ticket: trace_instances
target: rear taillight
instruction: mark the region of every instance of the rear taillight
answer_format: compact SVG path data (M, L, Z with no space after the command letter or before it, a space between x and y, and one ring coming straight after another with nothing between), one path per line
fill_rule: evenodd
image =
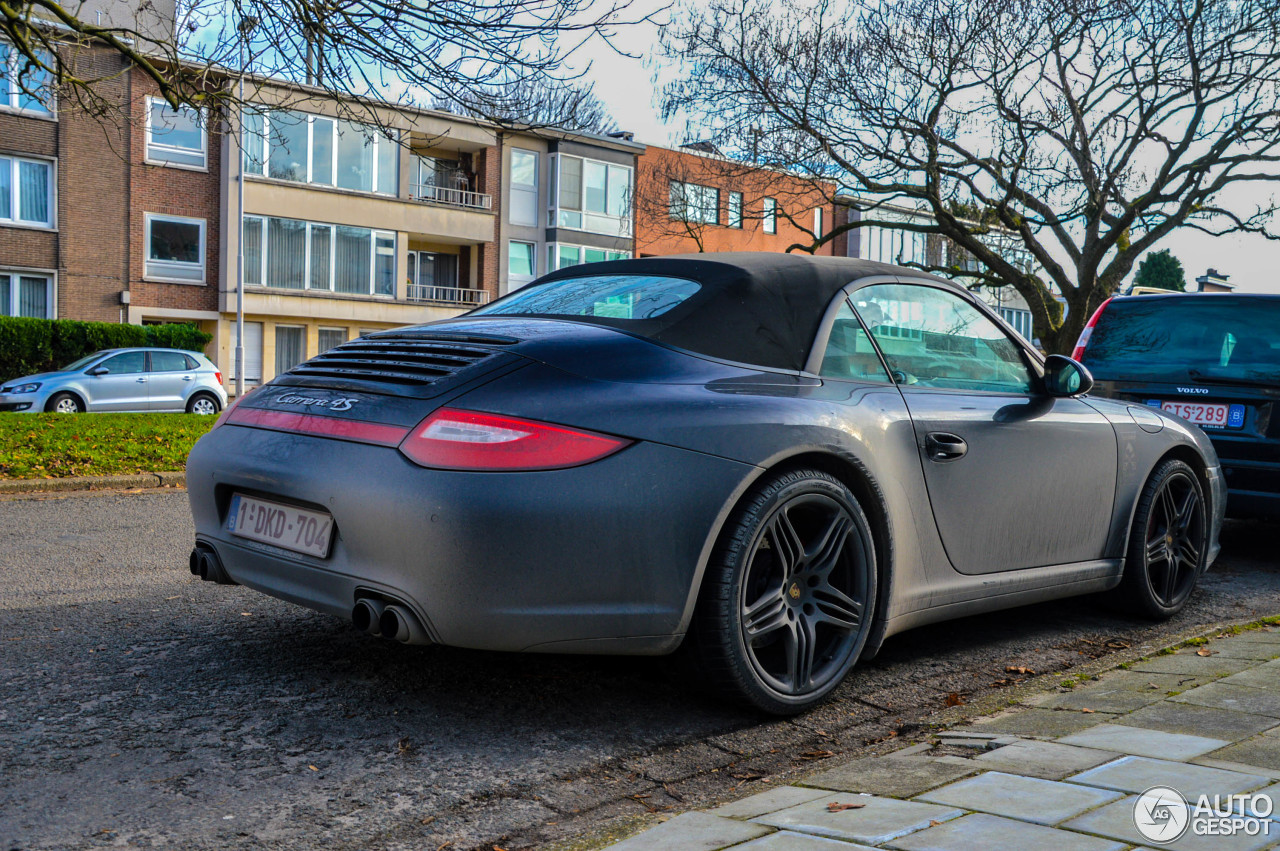
M583 465L606 457L629 445L631 441L607 435L530 420L480 412L444 408L433 413L417 426L400 445L399 450L415 463L425 467L441 469L487 471L523 471L559 469Z
M211 427L210 431L217 428L225 423L236 407L248 396L247 390L246 393L237 397L226 406L222 411Z
M216 381L220 386L223 382L223 378L221 373L219 370L215 370L215 375Z
M1072 358L1077 361L1081 360L1089 344L1095 327L1098 322L1100 317L1109 304L1112 298L1107 298L1096 310L1082 330L1072 354Z

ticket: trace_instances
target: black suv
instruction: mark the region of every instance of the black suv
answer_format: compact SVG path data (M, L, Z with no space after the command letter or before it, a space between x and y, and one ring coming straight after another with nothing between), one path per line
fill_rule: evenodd
M1092 371L1097 394L1163 409L1198 425L1208 434L1221 460L1229 490L1228 515L1280 517L1280 410L1273 414L1280 399L1280 295L1206 294L1172 294L1114 297L1099 307L1082 334L1073 355Z

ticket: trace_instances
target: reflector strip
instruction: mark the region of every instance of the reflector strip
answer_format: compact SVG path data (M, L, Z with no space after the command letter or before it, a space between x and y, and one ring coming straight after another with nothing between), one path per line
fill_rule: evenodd
M357 442L388 446L397 446L409 432L408 428L397 426L309 414L238 407L230 413L227 424L255 427L280 431L301 433Z

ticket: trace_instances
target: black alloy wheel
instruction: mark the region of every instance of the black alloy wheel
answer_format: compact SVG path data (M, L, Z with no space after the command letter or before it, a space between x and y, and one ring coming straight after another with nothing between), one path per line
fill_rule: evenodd
M782 475L756 490L729 522L725 544L718 552L702 590L692 647L706 677L727 695L773 714L794 714L815 705L833 691L854 664L868 636L876 589L876 563L869 524L857 501L842 483L821 471L803 470Z
M1139 500L1130 537L1124 576L1118 590L1123 604L1136 613L1158 619L1170 618L1184 607L1203 571L1206 554L1208 527L1203 489L1195 470L1181 460L1169 459L1161 464L1151 476Z

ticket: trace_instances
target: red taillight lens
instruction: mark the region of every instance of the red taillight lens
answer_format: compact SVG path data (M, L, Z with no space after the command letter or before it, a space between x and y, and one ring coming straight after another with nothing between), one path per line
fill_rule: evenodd
M1109 304L1112 299L1108 298L1100 305L1082 330L1072 354L1072 359L1080 362L1089 344L1095 327L1100 317Z
M215 370L216 382L221 385L223 382L223 378L221 373L219 370Z
M472 411L444 408L435 412L418 425L400 445L400 451L420 466L443 469L486 471L523 471L559 469L583 465L603 458L629 445L631 441L597 433L518 418Z
M244 394L237 397L224 408L210 429L211 431L224 424L238 405L248 396L250 391L246 390Z

